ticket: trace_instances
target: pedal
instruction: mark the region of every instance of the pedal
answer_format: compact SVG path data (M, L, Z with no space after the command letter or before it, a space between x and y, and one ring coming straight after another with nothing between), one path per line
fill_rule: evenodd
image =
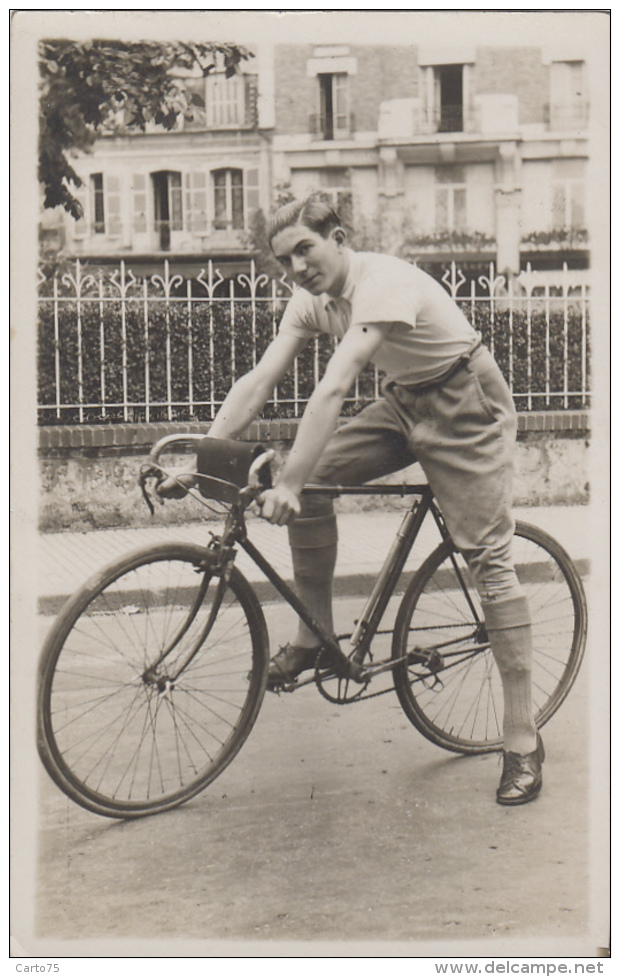
M283 692L290 693L299 688L299 684L295 679L292 682L279 684L267 685L266 690L267 692L271 692L278 695Z
M430 651L419 648L416 648L407 654L407 665L420 665L426 667L431 674L435 675L444 668L444 660L441 654L435 649Z

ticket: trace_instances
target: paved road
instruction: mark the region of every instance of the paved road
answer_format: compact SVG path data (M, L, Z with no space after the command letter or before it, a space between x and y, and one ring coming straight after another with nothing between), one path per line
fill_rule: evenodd
M93 571L135 548L166 540L200 542L209 542L209 527L199 523L176 526L160 525L155 517L152 527L137 529L118 529L76 533L43 534L38 538L36 565L29 568L37 571L38 592L48 611L58 609L64 599L75 591ZM336 571L337 581L348 594L358 592L345 584L365 575L377 575L403 516L398 511L375 510L341 513L339 517L339 550ZM550 506L515 509L516 518L540 527L556 538L579 565L588 566L593 555L596 522L591 506ZM269 558L278 572L288 579L293 575L286 531L272 526L250 515L248 525L250 538ZM411 557L412 565L417 565L441 539L429 518L424 524ZM244 553L240 552L236 563L252 582L264 580L262 574ZM211 525L217 532L220 523Z
M514 810L497 807L493 798L500 770L497 756L461 758L446 753L422 738L407 721L393 693L345 708L329 704L311 686L288 696L267 695L255 729L236 760L213 785L183 808L152 819L117 824L90 814L66 800L41 770L37 931L50 955L59 940L65 954L84 952L76 941L97 940L95 955L195 952L204 955L226 955L220 943L197 944L193 941L237 941L231 955L351 955L518 954L524 945L539 955L593 953L590 915L592 875L589 757L588 673L597 662L588 662L563 708L546 728L545 791L535 803ZM290 633L290 612L274 604L266 608L274 645ZM338 601L339 628L356 612L355 600Z

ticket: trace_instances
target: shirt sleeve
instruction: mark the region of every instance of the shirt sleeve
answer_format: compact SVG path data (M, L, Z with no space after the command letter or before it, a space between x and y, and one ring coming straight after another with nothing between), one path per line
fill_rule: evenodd
M320 331L316 322L311 295L304 290L298 289L289 300L279 325L279 332L307 339L312 338Z
M396 284L378 276L373 276L359 284L356 290L352 307L351 324L385 324L404 323L412 327L416 325L418 298L415 290L409 285Z

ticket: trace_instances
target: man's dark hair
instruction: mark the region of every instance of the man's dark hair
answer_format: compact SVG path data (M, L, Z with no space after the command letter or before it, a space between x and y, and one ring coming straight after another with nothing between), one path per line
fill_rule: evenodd
M325 238L333 228L342 226L340 218L334 209L322 199L317 197L310 197L303 201L291 201L277 210L270 220L268 226L268 241L272 240L274 236L283 230L298 223L302 223L311 230Z

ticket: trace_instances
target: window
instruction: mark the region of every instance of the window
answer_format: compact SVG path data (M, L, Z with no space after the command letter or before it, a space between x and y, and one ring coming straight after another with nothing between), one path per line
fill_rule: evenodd
M553 165L551 208L552 224L553 230L582 230L585 226L584 191L584 178L583 169L579 160L556 160Z
M93 173L85 180L85 184L78 196L83 209L83 217L76 223L75 232L77 237L84 238L91 235L106 235L110 237L120 237L122 232L121 182L119 176L115 174Z
M206 77L205 109L207 126L215 128L240 126L246 124L246 95L245 77L237 74L227 79L224 73L215 73Z
M217 230L238 229L244 229L244 198L243 171L239 169L220 169L212 173L213 185L214 213L213 227Z
M329 201L330 205L334 208L345 225L351 226L353 222L353 198L351 188L351 173L349 169L338 167L328 167L320 171L320 178L321 194Z
M102 173L91 174L90 181L91 203L92 225L94 233L99 234L105 233L105 211L104 200L103 177Z
M345 73L325 73L317 75L319 88L319 111L315 130L320 137L325 140L330 140L349 137L351 132L351 117L349 109L349 76Z
M172 231L183 231L182 186L181 173L172 171L160 171L152 174L152 179L154 198L154 206L155 228L159 234L161 250L168 250L170 246L170 235Z
M185 173L185 211L187 228L193 233L207 233L208 226L207 203L207 176L205 170Z
M246 230L249 217L259 207L259 172L257 167L238 168L225 166L211 172L206 168L182 171L161 171L133 174L132 185L133 235L149 235L141 246L153 247L152 238L153 230L158 237L160 250L168 250L187 242L195 235L205 236L215 230ZM178 231L182 236L172 237Z
M436 181L435 194L435 226L437 231L461 231L467 228L467 198L464 168L455 166L437 167L435 177Z
M185 87L190 100L190 111L182 120L182 128L186 131L190 130L250 128L257 125L258 117L258 75L248 74L240 74L227 78L224 72L217 70L204 77L186 79Z
M551 63L550 84L549 125L552 130L579 128L587 123L587 103L585 85L585 64L580 61L566 61Z
M438 66L433 69L435 90L434 96L435 116L438 132L458 132L463 131L463 64Z
M584 228L584 201L583 184L571 182L565 183L554 183L552 189L552 222L554 230L569 229L579 230Z

